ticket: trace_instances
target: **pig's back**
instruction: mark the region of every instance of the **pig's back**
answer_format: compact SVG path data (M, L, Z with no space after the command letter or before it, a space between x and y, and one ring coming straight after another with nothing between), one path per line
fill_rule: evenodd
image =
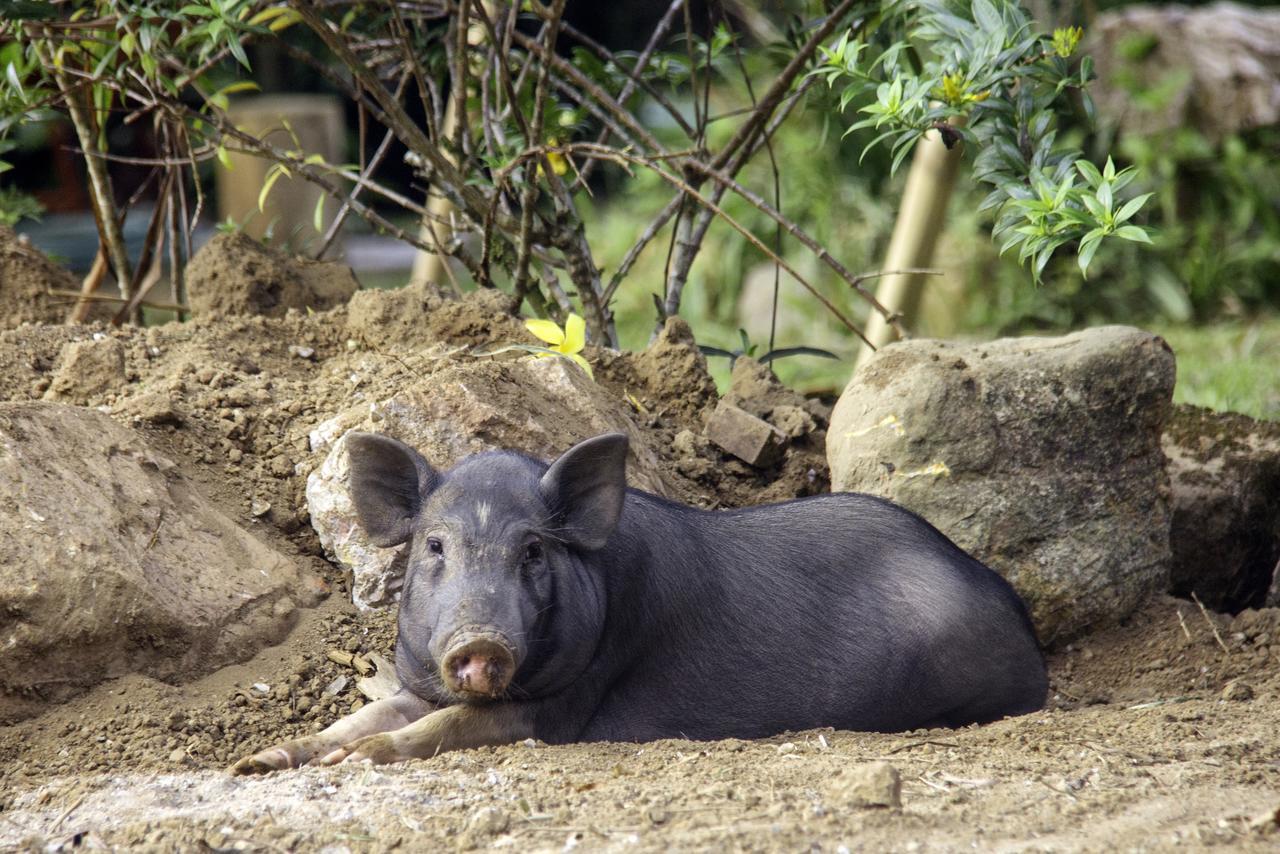
M643 638L587 730L586 737L638 739L685 735L692 738L753 737L820 726L862 730L899 730L931 725L957 725L1031 711L1042 705L1047 684L1042 659L1022 603L1002 578L964 553L920 517L881 499L855 493L838 493L774 505L708 513L663 503L641 503L633 522L666 529L662 548L630 530L622 539L640 536L645 544L623 544L630 555L648 554L638 570L651 575L645 592ZM677 521L657 522L664 512L681 514Z

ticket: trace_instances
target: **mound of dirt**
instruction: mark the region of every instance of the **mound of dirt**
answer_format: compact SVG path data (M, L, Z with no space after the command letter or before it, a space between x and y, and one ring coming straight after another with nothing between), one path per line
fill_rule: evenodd
M68 298L54 295L52 290L78 291L80 285L71 273L55 264L32 246L9 226L0 225L0 328L10 328L26 323L61 323L70 309Z
M240 529L190 487L171 462L153 453L133 431L92 410L57 403L0 403L0 494L11 498L0 504L0 613L5 614L4 656L0 658L0 722L35 713L104 679L140 670L161 678L185 679L246 656L284 636L293 623L297 604L314 605L321 592L320 582Z
M194 255L186 271L187 284L192 311L197 316L205 318L260 315L280 317L290 309L324 310L347 302L359 286L350 269L342 264L289 257L268 248L241 232L231 232L218 235Z

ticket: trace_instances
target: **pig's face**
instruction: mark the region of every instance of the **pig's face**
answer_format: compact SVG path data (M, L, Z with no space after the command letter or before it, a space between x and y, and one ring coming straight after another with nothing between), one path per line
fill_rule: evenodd
M357 433L349 435L352 496L362 523L375 543L386 547L409 541L410 553L400 607L397 653L401 680L414 692L437 700L474 702L553 689L573 680L589 658L603 618L601 581L580 556L603 546L620 515L625 494L624 464L627 439L614 433L576 445L550 467L514 453L486 454L468 458L446 474L435 471L414 449L388 437Z

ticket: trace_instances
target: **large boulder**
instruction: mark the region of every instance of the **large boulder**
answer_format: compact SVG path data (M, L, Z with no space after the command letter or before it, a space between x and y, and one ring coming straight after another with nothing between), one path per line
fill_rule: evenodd
M1175 370L1173 354L1163 339L1133 328L1111 326L1054 338L1005 339L981 345L922 340L887 345L852 378L833 411L827 442L834 490L863 491L887 497L921 514L961 546L1010 580L1027 602L1043 643L1065 640L1127 615L1146 594L1167 587L1169 568L1169 487L1159 437L1170 409Z
M152 452L137 434L94 410L48 402L0 403L0 643L0 724L33 714L104 679L139 670L160 679L187 678L246 657L264 645L280 641L293 623L295 604L313 604L320 582L263 544L208 504L166 459Z
M1098 80L1091 91L1101 113L1127 131L1147 134L1172 133L1191 127L1215 143L1229 135L1280 123L1280 10L1220 2L1196 7L1175 4L1131 5L1102 12L1089 26L1089 55L1095 58Z
M392 605L403 580L405 549L381 549L372 545L359 525L349 494L349 465L344 438L352 428L388 434L420 450L432 464L445 469L466 455L488 450L510 449L551 460L576 442L604 432L620 431L629 435L628 478L631 485L663 496L673 492L645 433L638 429L621 403L594 382L575 364L561 358L529 358L510 361L477 360L457 363L426 376L389 399L349 410L319 426L312 434L312 450L327 450L325 461L308 476L306 494L311 521L329 558L353 574L353 601L363 609Z
M257 316L282 317L291 308L319 311L345 304L360 287L349 267L343 264L290 257L262 245L244 233L232 232L217 235L193 256L185 272L192 311L198 318L214 318L232 316Z
M1164 433L1163 446L1168 459L1172 490L1171 567L1171 592L1184 597L1194 593L1209 608L1232 611L1280 604L1266 600L1280 561L1280 423L1260 421L1234 413L1217 413L1191 406L1177 406Z

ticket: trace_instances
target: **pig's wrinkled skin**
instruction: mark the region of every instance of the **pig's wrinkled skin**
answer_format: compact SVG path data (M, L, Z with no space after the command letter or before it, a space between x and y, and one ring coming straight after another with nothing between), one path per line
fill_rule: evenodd
M248 756L232 767L238 774L362 759L381 763L533 738L550 743L603 740L751 738L818 727L881 732L985 722L1042 708L1048 687L1044 663L1023 603L1008 584L915 514L879 498L849 492L731 511L701 511L624 487L626 437L613 433L579 443L550 466L522 455L499 452L468 457L448 473L438 472L410 447L387 437L359 433L349 436L353 496L363 525L378 545L412 544L399 615L396 665L402 691L340 720L322 732Z

